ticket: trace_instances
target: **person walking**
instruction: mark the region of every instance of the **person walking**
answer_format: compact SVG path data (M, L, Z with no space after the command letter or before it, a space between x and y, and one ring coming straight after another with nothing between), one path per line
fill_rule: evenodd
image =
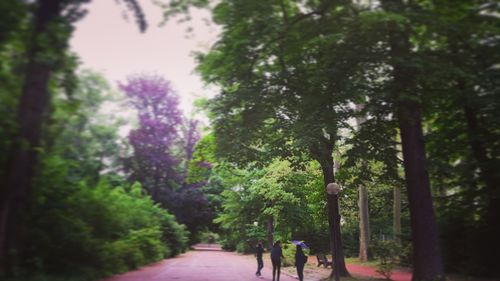
M262 240L259 240L256 246L255 250L257 262L257 270L256 274L257 276L261 276L261 270L263 267L263 261L262 257L264 250L262 242Z
M298 245L296 246L295 261L295 265L296 267L299 280L299 281L303 281L304 279L304 273L303 275L304 266L307 261L307 256L303 253L302 246Z
M284 258L281 247L281 243L280 241L276 241L273 246L272 250L271 251L271 258L273 270L273 281L279 281L280 277L281 259L282 258Z

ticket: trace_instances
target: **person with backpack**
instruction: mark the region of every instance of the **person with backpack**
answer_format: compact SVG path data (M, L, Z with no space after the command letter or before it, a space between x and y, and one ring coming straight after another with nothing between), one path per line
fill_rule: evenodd
M295 261L295 265L296 267L299 280L299 281L303 281L304 279L304 275L303 273L304 267L307 261L307 256L303 253L302 246L298 245L296 246Z

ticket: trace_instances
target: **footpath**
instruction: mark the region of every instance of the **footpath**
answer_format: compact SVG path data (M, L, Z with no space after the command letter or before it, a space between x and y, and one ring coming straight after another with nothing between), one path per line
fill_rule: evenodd
M199 245L193 250L173 258L168 259L140 268L136 270L114 276L102 281L206 281L272 281L272 273L268 266L263 269L261 279L255 276L256 263L250 261L248 256L240 255L236 253L223 251L216 245ZM293 277L282 274L280 281L297 281Z
M223 251L217 244L199 244L193 250L173 258L168 259L125 273L101 280L105 281L169 281L173 280L186 281L272 281L271 263L268 254L264 256L264 267L261 277L255 277L256 263L255 257L251 255L245 255ZM387 279L377 272L374 266L355 264L347 264L347 268L353 278L341 278L341 281L380 281ZM316 256L310 256L304 271L306 281L320 281L328 278L332 270L331 268L317 267ZM292 267L283 267L280 281L297 281L296 269ZM411 281L411 271L395 270L390 279L394 281ZM448 276L450 281L495 281L491 279L482 279L460 276Z
M381 280L386 280L385 277L377 272L375 267L366 265L351 264L347 264L347 268L351 276L362 281ZM319 281L328 278L332 270L331 268L317 267L317 261L315 256L310 256L304 270L305 281ZM411 281L412 275L410 271L398 270L394 270L391 276L391 280L396 281ZM296 270L293 266L291 267L283 267L282 272L289 276L295 278L297 277ZM268 256L264 256L264 262L265 266L271 265L271 262ZM249 260L255 261L254 257L248 254L247 256ZM346 280L346 278L341 278L341 280Z

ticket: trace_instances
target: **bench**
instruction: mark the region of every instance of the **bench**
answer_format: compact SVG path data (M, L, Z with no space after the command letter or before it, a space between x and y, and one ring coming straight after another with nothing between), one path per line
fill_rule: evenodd
M332 261L329 261L325 254L317 254L316 256L318 263L318 267L322 265L326 268L329 266L333 267Z

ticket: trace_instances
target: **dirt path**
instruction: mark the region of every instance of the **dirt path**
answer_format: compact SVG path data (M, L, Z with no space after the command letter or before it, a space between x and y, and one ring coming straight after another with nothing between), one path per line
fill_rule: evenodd
M142 268L137 270L118 275L101 281L144 281L148 280L157 281L177 280L180 281L251 281L272 281L272 271L268 255L264 255L264 267L261 278L255 277L256 264L255 257L248 255L242 255L235 253L222 251L218 245L204 245L198 244L195 250L186 253L174 258L165 260ZM314 257L310 257L307 265L305 269L305 280L319 280L329 276L331 269L318 268ZM347 266L348 270L353 276L368 277L375 279L384 279L373 267L360 265L348 264ZM395 271L391 277L395 281L411 281L411 272ZM289 276L296 276L294 268L282 268L281 281L292 281L297 279Z
M266 265L262 272L262 278L255 277L256 263L247 257L230 252L221 251L213 249L202 249L188 252L177 257L159 262L155 264L144 267L138 270L118 275L102 281L144 281L149 280L168 281L172 280L187 281L267 281L272 280L272 270ZM282 274L280 280L283 281L296 281L296 279L290 277Z

